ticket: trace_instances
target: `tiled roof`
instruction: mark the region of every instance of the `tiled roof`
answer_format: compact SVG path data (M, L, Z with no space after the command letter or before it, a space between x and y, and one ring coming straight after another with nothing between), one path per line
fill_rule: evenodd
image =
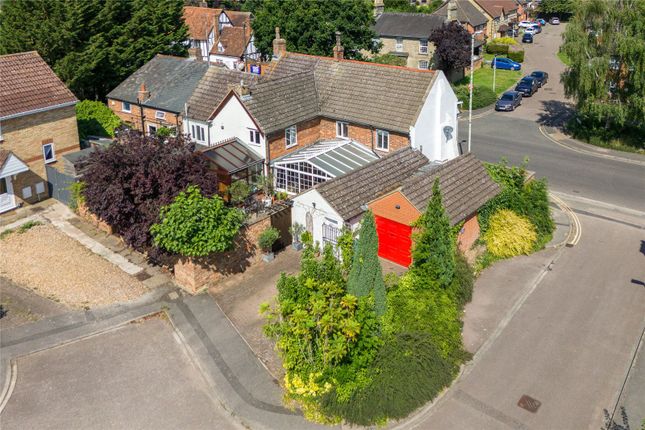
M249 32L241 27L224 27L219 35L216 39L210 52L210 54L217 55L221 55L233 57L242 57L246 48L249 38L244 34ZM219 44L222 45L223 50L219 52Z
M200 40L207 40L209 34L213 29L217 22L222 9L218 9L192 6L184 6L184 20L188 28L189 36L191 39Z
M208 64L194 60L194 59L157 55L134 73L108 94L107 98L121 100L136 104L139 89L142 83L150 93L150 97L141 104L149 107L179 113L184 112L184 106L193 92L200 80L208 70Z
M481 12L468 0L456 0L455 3L457 7L457 21L464 23L468 23L473 26L485 25L488 20L486 16ZM447 18L448 2L446 2L432 14Z
M501 16L502 12L508 14L508 13L518 9L519 6L516 0L474 0L478 5L494 18Z
M434 30L440 28L446 20L440 16L431 14L415 13L383 13L376 19L375 30L377 34L382 37L398 37L418 39L427 39Z
M301 76L298 72L313 71L320 111L320 115L336 119L340 119L408 134L410 128L414 123L436 76L434 72L401 67L349 60L338 61L328 57L321 57L292 53L287 53L274 67L270 74L271 80L294 75ZM293 103L300 104L306 102L298 100ZM272 99L265 99L269 104ZM276 128L271 124L270 129Z
M309 70L289 76L270 80L259 83L251 88L250 98L244 100L244 104L258 122L265 133L271 133L319 115L320 109L313 71Z
M401 190L404 196L409 199L420 212L424 212L432 193L432 189L435 178L439 178L443 204L452 224L456 224L474 213L484 204L500 192L499 186L487 173L482 163L471 154L465 154L440 165L428 165L404 181Z
M192 95L187 102L189 107L189 117L201 121L207 121L215 110L224 99L234 85L238 85L242 79L248 84L251 84L257 80L258 76L234 70L227 69L226 67L211 66L207 71L195 89Z
M360 207L398 188L404 180L429 161L422 153L409 147L408 147L387 155L360 168L346 175L335 178L314 187L328 203L346 220L350 219L361 214L364 210Z
M17 115L31 111L68 103L74 103L78 101L74 95L54 73L36 51L27 52L0 56L0 118Z
M251 27L251 18L252 16L250 12L246 12L238 11L227 10L225 13L229 18L234 27L243 27L245 24L250 35Z

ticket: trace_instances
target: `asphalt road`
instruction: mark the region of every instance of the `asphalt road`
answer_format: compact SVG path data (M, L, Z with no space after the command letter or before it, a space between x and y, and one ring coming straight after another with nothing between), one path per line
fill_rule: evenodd
M543 32L535 37L536 42L532 45L525 45L527 57L522 69L528 74L535 69L549 72L550 81L531 98L524 98L522 106L513 112L495 112L473 120L472 141L472 151L482 160L495 162L504 157L514 164L519 164L528 156L530 170L535 171L537 176L547 178L553 190L563 193L587 198L645 212L645 166L612 160L575 152L560 146L544 137L539 130L539 125L558 125L570 114L571 104L564 98L564 90L559 78L564 67L555 54L561 41L561 34L565 26L547 26ZM467 115L463 115L459 130L461 139L466 139L468 130Z

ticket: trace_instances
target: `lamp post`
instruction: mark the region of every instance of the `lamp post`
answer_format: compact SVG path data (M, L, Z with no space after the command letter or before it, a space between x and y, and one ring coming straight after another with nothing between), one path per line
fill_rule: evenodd
M471 59L470 74L469 97L469 110L468 133L468 152L471 153L471 146L472 124L472 110L473 88L473 83L474 61L474 47L475 35L483 33L481 30L471 34Z

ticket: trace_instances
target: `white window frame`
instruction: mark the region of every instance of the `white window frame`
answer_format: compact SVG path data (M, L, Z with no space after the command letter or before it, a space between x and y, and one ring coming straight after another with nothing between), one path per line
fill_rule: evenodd
M347 122L341 121L337 121L336 124L336 137L347 138L349 138L349 125Z
M418 68L422 70L429 70L429 61L427 60L419 60L418 64Z
M285 146L286 148L290 148L296 146L297 146L297 128L296 124L286 128L285 131Z
M131 103L123 101L122 102L122 111L126 113L131 113ZM126 109L126 105L128 106Z
M198 142L205 142L205 131L203 126L196 124L191 124L191 131L192 131L191 135L194 140Z
M429 45L429 41L425 39L421 39L419 42L419 53L422 54L427 55L428 53ZM425 42L425 46L424 44Z
M157 110L155 113L155 118L158 119L165 120L165 112Z
M389 132L384 130L376 130L376 135L377 139L376 149L382 151L389 151Z
M395 51L398 52L403 52L403 38L401 37L397 37L395 43Z
M157 132L159 128L156 124L147 124L147 129L149 137L150 136L156 135ZM151 131L151 128L155 129L154 130L154 135Z
M251 144L260 145L260 134L258 130L252 128L248 128L249 132L249 140Z
M51 143L47 143L42 145L42 151L45 164L47 164L52 163L56 161L56 157L54 144L52 141ZM51 146L51 155L52 155L50 159L47 159L46 155L46 151L45 148L49 146L50 148Z

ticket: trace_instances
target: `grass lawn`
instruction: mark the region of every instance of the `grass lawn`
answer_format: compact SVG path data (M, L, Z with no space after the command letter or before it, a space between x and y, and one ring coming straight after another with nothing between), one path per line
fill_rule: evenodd
M521 78L523 71L498 70L496 72L496 82L495 91L498 96L517 82ZM475 70L473 80L475 86L486 87L492 90L493 86L493 69L488 65L484 65L482 68ZM463 79L456 83L456 85L469 85L469 76L467 76Z
M560 51L558 51L557 55L561 62L567 66L570 66L571 62L569 58L564 52Z

